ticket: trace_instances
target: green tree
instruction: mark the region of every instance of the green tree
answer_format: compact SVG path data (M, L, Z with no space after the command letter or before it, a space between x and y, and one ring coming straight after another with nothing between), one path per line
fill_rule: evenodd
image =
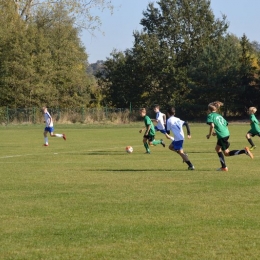
M234 113L236 110L235 104L239 105L237 102L243 90L239 84L240 80L239 71L240 66L239 59L240 48L239 41L237 38L231 35L227 35L226 37L221 39L217 44L208 45L191 64L189 70L190 87L192 90L189 96L190 104L198 105L199 104L206 108L208 103L215 100L222 100L225 104L225 113L233 111Z
M47 97L46 95L45 99L51 98L53 105L60 106L68 106L85 105L90 99L89 87L91 81L86 72L87 70L87 56L78 36L79 33L77 29L73 27L74 21L73 19L69 17L68 13L64 5L60 4L51 14L47 10L41 9L41 10L36 17L36 22L38 29L42 31L45 39L48 39L48 45L47 54L50 54L47 65L51 67L51 72L47 69L50 85L53 86L52 92L52 96ZM40 63L43 60L41 56L37 59ZM46 69L44 65L40 67Z
M134 32L134 46L129 53L132 57L127 59L124 66L128 67L128 72L132 74L131 85L138 89L133 92L139 94L139 103L148 106L152 105L153 103L181 105L188 102L189 93L193 90L189 86L188 68L191 64L204 50L209 45L217 45L225 34L228 27L225 16L220 20L216 20L210 7L210 1L202 0L162 0L157 2L157 7L152 2L148 5L147 10L143 12L143 19L140 21L143 28L141 32ZM121 83L121 91L129 92L129 83L124 84L121 78L126 78L126 74L121 73L125 71L121 66L119 71L113 70L113 73L118 75L110 83L111 85L110 90L117 91L112 87L118 84L116 80L120 79ZM109 63L107 67L106 79L111 81ZM131 64L127 62L131 60Z
M257 56L252 44L249 41L249 40L244 33L240 41L241 49L241 51L239 56L240 66L240 84L244 91L241 96L241 100L243 101L244 105L248 107L250 106L254 106L259 103L260 93L259 87L258 84L259 80L259 76L257 75L259 72L259 67L257 63Z
M26 22L19 16L11 2L7 3L1 0L0 5L1 19L8 21L0 30L0 34L3 36L0 41L0 84L1 104L15 107L40 106L43 104L50 106L84 106L90 101L90 86L95 83L93 77L87 75L87 54L79 39L79 30L74 27L74 18L70 17L66 7L62 4L58 5L51 12L42 6L35 12L33 17Z
M1 51L0 56L1 63L0 68L1 79L0 80L0 97L2 105L21 106L26 107L29 102L31 81L31 77L33 74L33 67L31 61L30 54L33 48L33 47L28 38L29 32L24 22L20 19L10 3L6 3L2 1L0 2L1 18L5 20L1 29L1 36L0 47Z
M24 21L29 21L35 14L39 8L47 9L51 12L56 9L57 5L61 5L65 6L68 13L70 17L74 19L77 23L77 26L87 29L91 33L98 29L102 23L100 17L92 14L92 10L97 8L102 11L107 8L112 14L113 10L113 6L110 0L10 0L13 4L17 13Z

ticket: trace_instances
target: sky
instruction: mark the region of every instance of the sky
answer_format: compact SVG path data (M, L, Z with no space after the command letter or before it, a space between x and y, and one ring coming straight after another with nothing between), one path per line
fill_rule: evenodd
M118 51L124 51L129 48L132 48L134 40L133 33L136 30L141 31L142 27L139 23L143 17L142 12L146 10L149 3L152 2L156 3L156 0L112 0L112 4L114 5L114 10L112 16L108 10L96 14L100 16L102 23L100 30L95 32L95 36L91 36L90 32L83 31L81 35L81 40L89 56L88 60L89 64L97 62L97 60L105 60L110 57L110 53L115 49ZM225 14L229 23L229 27L228 32L234 34L240 38L245 34L250 41L256 41L260 43L260 31L259 27L260 21L260 17L259 13L260 7L260 0L211 0L211 8L216 18L221 18L223 13Z

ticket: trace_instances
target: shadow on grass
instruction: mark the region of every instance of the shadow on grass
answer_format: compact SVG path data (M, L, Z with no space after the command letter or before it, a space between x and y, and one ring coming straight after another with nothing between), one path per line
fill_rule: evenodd
M171 169L96 169L93 171L100 171L117 172L181 172L186 171L191 172L184 168L185 169L173 169L175 170Z
M85 151L87 152L72 153L72 155L78 155L76 156L81 155L126 155L128 154L121 152L123 151L110 151L112 152L108 151Z

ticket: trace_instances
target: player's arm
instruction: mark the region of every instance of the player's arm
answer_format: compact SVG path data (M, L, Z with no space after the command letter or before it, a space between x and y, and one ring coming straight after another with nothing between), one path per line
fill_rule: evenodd
M167 115L163 114L163 120L165 127L166 125L166 116Z
M50 126L53 121L52 117L49 115L48 122L48 126Z
M145 135L148 135L149 131L150 131L151 125L147 125L145 133Z
M210 127L209 130L209 134L205 137L207 137L208 140L212 134L214 136L215 135L214 128L214 123L208 123Z
M174 141L174 137L172 136L167 133L165 133L166 138L171 140Z
M184 127L185 125L187 132L188 139L189 138L191 138L191 134L189 125L187 121L186 120L183 124Z
M147 128L145 127L141 129L140 128L139 133L141 133Z

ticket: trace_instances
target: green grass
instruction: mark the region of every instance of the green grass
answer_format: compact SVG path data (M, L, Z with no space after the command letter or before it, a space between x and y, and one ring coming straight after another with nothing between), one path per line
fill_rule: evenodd
M230 172L216 172L220 165L214 150L216 139L207 140L208 128L207 124L191 124L192 139L186 139L184 147L195 167L196 171L189 171L178 155L161 146L151 148L153 154L147 155L142 144L142 135L137 132L144 125L111 126L55 125L55 132L67 134L67 142L60 138L49 138L50 147L43 147L43 125L27 125L0 127L1 140L0 145L0 232L0 259L16 259L33 260L37 259L54 260L89 259L93 260L108 259L126 260L131 259L244 259L259 259L260 251L260 173L259 169L260 139L256 137L252 138L258 147L254 152L255 157L252 161L248 156L243 155L225 158ZM231 124L231 149L241 149L248 145L245 135L251 126ZM128 145L134 146L134 154L127 154L124 148ZM164 137L161 133L157 133L157 139Z

